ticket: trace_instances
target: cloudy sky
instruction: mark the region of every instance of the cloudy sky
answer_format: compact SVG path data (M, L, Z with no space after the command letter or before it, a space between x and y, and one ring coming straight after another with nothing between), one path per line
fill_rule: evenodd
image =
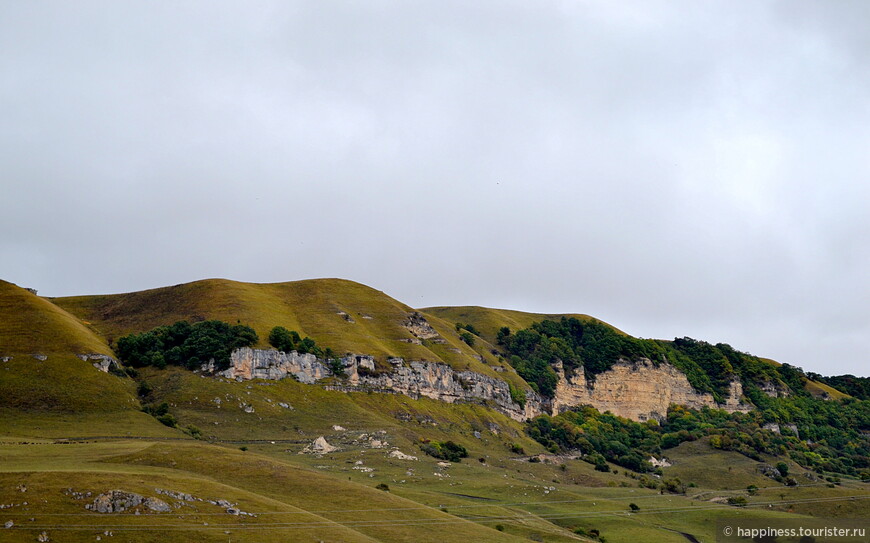
M132 291L215 276L259 283L336 276L367 283L413 306L480 305L544 312L588 312L638 336L670 338L689 335L801 366L814 372L869 374L870 304L870 2L655 1L448 2L110 2L3 2L0 13L0 277L52 296Z

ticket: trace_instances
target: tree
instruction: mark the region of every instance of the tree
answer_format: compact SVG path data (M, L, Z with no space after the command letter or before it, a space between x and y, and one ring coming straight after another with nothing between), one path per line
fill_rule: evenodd
M286 328L282 326L275 326L270 332L268 338L270 345L280 351L289 352L295 350L295 343L291 332Z

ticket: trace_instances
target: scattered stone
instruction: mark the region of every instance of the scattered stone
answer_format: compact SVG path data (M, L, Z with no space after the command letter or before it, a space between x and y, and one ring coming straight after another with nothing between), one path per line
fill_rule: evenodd
M440 461L436 463L438 464L437 465L442 468L449 468L452 464L449 462Z
M9 529L13 527L14 526L14 522L12 520L8 520L10 521L5 522L4 527L7 529Z
M779 470L775 467L765 463L760 463L757 467L758 472L767 477L774 479L781 476Z
M50 539L47 533L48 532L43 531L38 535L37 540L38 542L42 542L42 543L51 541L50 540Z
M164 501L157 498L149 497L143 501L144 506L151 510L159 513L162 512L169 512L171 509L169 505Z
M18 491L23 493L27 491L27 485L22 483L17 486L17 489Z
M90 506L86 508L96 512L103 513L122 512L142 504L143 500L143 496L135 493L127 492L120 490L112 490L98 496Z
M474 431L473 434L475 438L481 439L482 437L481 433L478 431Z
M385 441L377 440L378 439L374 439L370 440L370 447L374 449L378 449L386 447L389 444Z
M347 430L343 427L339 425L333 425L332 427L333 431L345 431Z
M230 507L231 508L227 508L226 511L228 514L237 516L240 514L240 510L238 508Z
M278 405L283 408L288 409L294 409L288 404L283 402L279 402Z
M32 354L31 356L35 359L41 361L45 361L47 358L47 356L42 354Z
M335 447L329 444L323 436L320 436L302 450L299 454L326 454L332 452L337 451L339 447Z
M155 492L160 495L165 495L180 501L186 502L193 501L202 501L202 499L186 493L167 490L155 488Z
M390 451L388 456L394 458L402 460L410 460L415 461L419 459L416 456L408 455L404 453L397 449Z

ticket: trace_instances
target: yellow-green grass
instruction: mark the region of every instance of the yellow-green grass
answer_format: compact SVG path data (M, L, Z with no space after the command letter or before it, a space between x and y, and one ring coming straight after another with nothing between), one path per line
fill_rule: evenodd
M495 344L497 331L502 327L507 326L512 332L529 327L534 323L544 320L560 320L563 316L569 318L573 317L583 321L590 321L603 322L588 315L582 314L543 314L504 309L487 308L478 306L459 306L453 307L439 306L420 309L427 314L433 315L451 323L471 324L480 332L482 337L491 343Z
M52 302L92 324L110 343L129 333L137 333L181 320L196 321L210 318L254 327L260 338L259 347L266 347L269 330L279 325L311 337L322 347L328 347L340 354L349 353L374 355L383 365L388 356L398 356L410 360L443 361L458 369L468 369L495 376L495 372L488 366L500 363L483 344L474 349L463 343L451 324L434 317L430 322L446 343L424 340L422 345L413 343L414 336L402 325L414 309L372 288L350 281L338 279L319 279L269 284L244 283L220 279L210 279L180 285L124 294L54 298ZM522 385L518 377L507 377Z
M809 379L807 379L805 383L805 388L813 397L820 398L838 400L850 397L849 395L826 384ZM758 357L763 361L771 364L775 366L780 366L783 364L770 358Z
M413 399L404 395L357 392L347 393L325 389L321 386L303 384L290 379L278 381L253 380L241 383L204 376L176 368L161 370L147 368L140 371L140 378L153 387L153 392L142 401L148 403L169 402L171 414L178 418L180 427L197 426L207 438L225 440L311 440L321 434L331 435L333 425L343 426L349 431L364 432L387 430L406 444L415 444L420 437L435 439L454 439L476 441L473 437L474 430L495 440L491 427L499 433L497 440L506 451L514 441L539 452L544 449L524 435L522 424L488 407L474 404L451 404L427 398Z
M180 435L178 431L169 429L140 411L140 405L135 393L136 384L131 379L102 372L87 362L71 354L51 354L43 361L27 355L16 355L10 360L0 363L0 436L1 440L13 435L23 438L45 437L50 438L102 436L155 436Z
M849 397L849 395L824 383L812 380L807 380L805 384L805 389L813 396L819 398L824 398L838 400Z
M0 280L0 356L28 354L48 354L53 353L76 354L92 353L111 354L111 351L103 340L78 319L49 301L11 283Z

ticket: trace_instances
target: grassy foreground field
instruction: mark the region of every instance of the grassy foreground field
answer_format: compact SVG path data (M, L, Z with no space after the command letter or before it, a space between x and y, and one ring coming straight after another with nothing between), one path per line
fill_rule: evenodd
M799 518L803 515L849 518L870 517L870 495L864 483L846 480L834 487L806 478L797 466L791 466L802 485L791 489L760 475L756 462L733 452L715 451L703 441L685 443L668 453L672 466L664 468L663 478L677 477L690 486L685 494L665 494L641 486L635 475L617 467L604 474L581 460L552 456L522 434L522 425L483 406L450 404L395 395L335 392L289 380L236 382L204 377L178 369L144 371L141 377L153 385L155 399L166 400L182 428L197 426L209 441L195 440L144 415L138 427L150 435L116 439L94 438L98 435L119 435L136 427L108 416L93 429L99 415L51 426L58 415L31 415L47 436L88 437L82 441L39 438L35 426L25 435L23 426L3 430L8 437L0 438L0 506L0 522L13 521L12 529L0 529L0 541L34 541L44 530L52 541L148 541L545 541L670 542L715 540L715 520L722 518ZM116 489L165 500L172 510L96 514L84 508L99 494ZM444 463L421 452L422 441L451 439L467 447L470 456L459 463ZM321 454L299 454L321 435L337 450ZM256 516L234 515L209 501L224 500ZM204 501L179 500L157 493L157 489L184 493ZM750 506L737 508L723 503L731 496L746 496ZM745 490L752 483L761 489L753 496Z

